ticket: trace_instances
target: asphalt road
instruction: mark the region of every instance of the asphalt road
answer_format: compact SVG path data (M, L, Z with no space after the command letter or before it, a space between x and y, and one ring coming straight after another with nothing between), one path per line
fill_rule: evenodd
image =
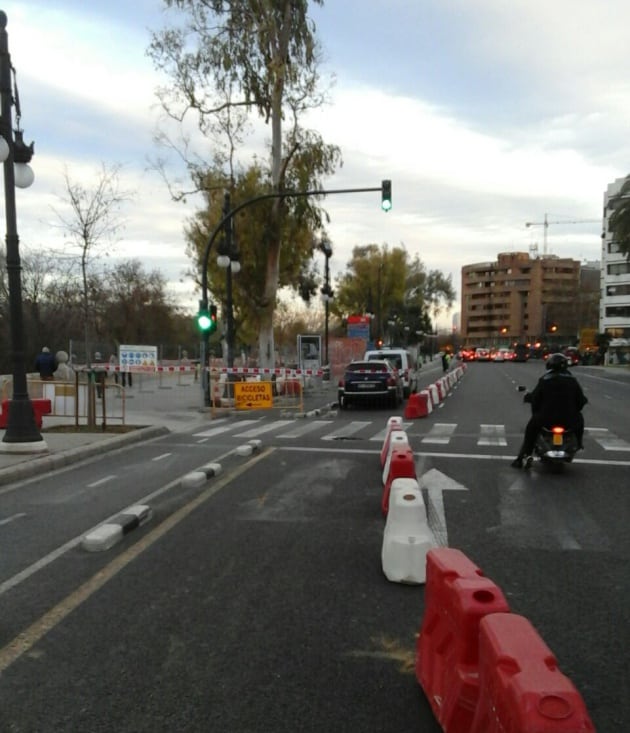
M0 495L0 518L20 517L0 525L1 573L0 675L1 731L223 731L231 733L303 731L440 731L413 673L415 639L423 614L424 588L387 582L380 558L384 522L379 509L382 486L379 456L388 410L358 408L303 421L257 412L168 436L46 477ZM504 591L513 611L528 617L557 657L561 669L579 688L599 733L630 729L628 638L630 527L627 475L630 464L630 428L624 414L630 382L610 379L597 370L575 370L588 395L586 449L577 462L554 474L537 465L528 474L509 467L528 414L515 385L532 385L542 368L533 364L474 364L441 409L406 426L437 538L469 555ZM150 494L154 518L106 553L87 553L71 541L95 523ZM226 459L226 472L198 489L181 490L178 476L256 436L263 442L263 453L243 460Z

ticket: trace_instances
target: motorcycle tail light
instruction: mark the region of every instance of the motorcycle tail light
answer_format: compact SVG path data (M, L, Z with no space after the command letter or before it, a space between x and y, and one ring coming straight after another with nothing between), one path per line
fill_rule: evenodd
M557 426L552 428L552 433L557 434L563 434L565 430L563 427Z

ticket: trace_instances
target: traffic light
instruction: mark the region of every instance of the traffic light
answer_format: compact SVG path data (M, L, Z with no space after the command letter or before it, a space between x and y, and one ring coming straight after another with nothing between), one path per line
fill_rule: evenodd
M210 305L209 309L201 303L197 316L197 326L202 333L213 333L217 327L217 309L215 305Z
M392 207L392 187L391 180L382 180L382 202L381 206L383 211L388 212Z

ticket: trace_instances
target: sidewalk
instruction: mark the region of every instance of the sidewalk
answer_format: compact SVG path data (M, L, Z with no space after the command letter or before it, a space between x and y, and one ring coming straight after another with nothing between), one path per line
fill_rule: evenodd
M62 425L71 426L75 423L73 417L60 417L44 416L41 434L48 450L40 453L10 453L0 449L0 486L52 471L102 453L171 433L193 429L197 424L202 430L211 420L234 415L234 411L230 409L204 407L201 391L197 383L175 384L168 388L146 382L126 391L125 425L137 428L124 433L104 432L55 432L54 427ZM305 398L305 409L316 409L329 403L336 391L332 386L325 392ZM8 446L3 441L6 430L0 430L0 448ZM112 420L108 424L113 426L122 424L120 420Z

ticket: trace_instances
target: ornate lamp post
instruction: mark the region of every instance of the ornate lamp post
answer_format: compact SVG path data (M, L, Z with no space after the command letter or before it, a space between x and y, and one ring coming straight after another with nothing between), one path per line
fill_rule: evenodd
M225 308L226 332L225 336L226 348L226 362L228 369L234 366L234 342L235 338L234 327L232 281L232 275L237 274L241 269L238 250L235 242L233 224L233 218L231 217L226 220L224 227L224 239L219 249L219 253L217 257L217 264L226 270L226 297ZM227 216L231 210L230 193L226 192L224 196L223 216Z
M319 249L325 254L325 281L324 285L321 289L321 295L325 308L325 326L324 349L324 357L325 365L329 366L329 304L332 300L334 296L334 292L330 285L330 274L329 261L333 253L330 241L325 237L319 244Z
M28 393L25 367L21 281L21 267L16 212L15 187L25 188L32 184L35 176L28 165L33 154L33 143L27 146L23 140L23 133L19 126L20 116L19 98L16 87L12 82L13 69L8 48L7 15L0 10L0 159L3 163L6 228L6 263L8 280L12 362L13 391L9 406L7 427L0 447L0 451L16 453L36 453L47 452L48 448L36 425L33 409ZM14 137L12 110L13 105L16 111L16 128Z

